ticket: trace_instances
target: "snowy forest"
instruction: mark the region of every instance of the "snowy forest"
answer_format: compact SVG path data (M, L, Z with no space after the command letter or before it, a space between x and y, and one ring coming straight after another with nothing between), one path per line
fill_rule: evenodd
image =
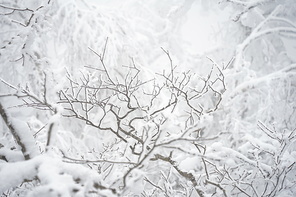
M0 0L0 192L0 196L57 197L90 197L95 196L120 197L296 197L296 0L99 0Z

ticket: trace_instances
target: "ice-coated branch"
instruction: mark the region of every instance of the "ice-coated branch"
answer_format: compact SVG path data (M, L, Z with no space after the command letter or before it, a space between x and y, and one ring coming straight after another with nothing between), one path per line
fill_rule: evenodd
M232 0L225 0L228 2L232 2L230 3L236 4L240 6L243 6L243 11L242 11L233 18L234 23L235 22L239 21L239 20L243 14L244 14L255 8L260 5L262 5L269 2L270 1L272 0L260 0L248 1Z
M200 197L204 197L205 196L203 191L198 188L198 184L193 174L189 172L184 171L179 168L177 164L177 162L172 159L172 151L171 154L167 157L164 156L160 154L155 154L153 158L152 159L153 161L160 160L167 162L172 165L177 172L183 177L188 180L193 184L195 190Z
M96 163L106 163L122 165L136 165L137 163L129 161L114 161L103 159L94 160L82 159L77 159L66 156L64 152L63 154L64 162L78 164Z
M43 109L50 110L55 113L57 113L57 109L51 104L47 102L45 95L43 100L33 93L29 91L29 90L22 87L18 88L15 86L7 82L1 78L0 77L0 81L16 92L8 95L10 96L14 96L18 98L23 98L24 105L26 106L33 107L39 109ZM28 98L28 101L24 100L24 98ZM46 90L44 90L44 95L46 94Z
M108 192L108 196L118 196L116 189L110 187L103 183L100 179L98 175L91 170L86 168L81 165L77 165L63 162L57 158L53 158L47 155L40 155L36 157L27 161L25 161L1 165L0 174L0 194L12 188L16 187L24 182L35 180L42 183L42 189L38 188L34 188L30 191L28 191L28 196L42 196L45 194L54 193L59 196L66 195L70 196L74 196L78 193L83 194L86 196L93 194L99 195Z
M207 179L206 181L205 179L206 184L210 184L218 188L222 191L224 196L227 197L228 197L228 196L225 189L218 183L216 183Z
M30 16L28 20L24 23L18 21L13 19L11 19L11 22L13 22L20 25L24 27L28 27L30 25L33 18L37 11L43 8L44 6L42 5L35 9L35 10L28 8L22 8L12 7L1 4L0 3L0 7L6 9L6 10L10 10L10 12L2 14L0 14L1 15L11 15L15 13L16 12L30 12ZM48 4L50 3L49 1Z
M20 147L24 157L27 160L32 158L38 154L37 152L37 148L35 146L35 141L29 129L26 124L22 122L11 117L9 113L0 101L0 114L3 120L7 126L9 130L13 136L16 142Z
M286 79L290 77L292 77L296 75L296 64L292 64L284 68L261 77L254 78L251 80L243 82L233 89L229 95L230 98L233 98L238 95L250 89L256 88L263 84L264 83L268 83L273 80L280 79Z
M243 58L243 54L247 46L253 41L261 37L272 33L283 32L289 32L296 33L296 29L292 27L278 27L272 28L268 27L264 29L262 28L268 25L266 24L284 8L280 5L278 5L266 18L259 23L245 39L237 48L234 63L234 67L236 68L240 68L240 64L242 64Z
M108 70L107 69L106 64L105 66L105 62L104 60L107 46L108 42L108 37L107 37L105 42L102 54L98 54L96 51L89 47L88 47L94 54L98 56L102 65L106 75L107 75L108 78L110 83L113 85L115 85L115 83L111 77Z

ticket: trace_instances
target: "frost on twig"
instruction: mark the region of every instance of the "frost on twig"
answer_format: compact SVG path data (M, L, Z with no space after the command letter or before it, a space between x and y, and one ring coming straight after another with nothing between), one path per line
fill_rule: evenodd
M172 150L175 150L174 146L177 142L190 144L200 139L199 138L194 127L202 116L216 111L222 99L222 95L226 88L223 70L212 60L212 67L209 73L204 77L198 76L189 71L179 73L173 65L173 60L168 51L162 49L169 60L170 67L168 72L164 71L146 80L142 79L142 71L132 58L130 66L123 66L126 72L125 76L119 78L105 63L107 43L107 39L101 54L91 49L90 49L99 59L102 67L86 66L93 71L81 73L81 78L76 78L67 71L67 76L69 84L68 88L59 92L59 102L65 109L63 116L80 120L92 127L98 129L95 131L104 135L109 132L116 140L116 144L121 144L126 147L124 151L124 155L129 155L124 159L114 160L100 159L91 161L87 159L83 160L64 156L69 162L96 163L108 164L118 168L129 164L128 170L125 170L121 178L115 183L119 184L122 180L123 193L131 187L130 183L138 169L144 166L150 166L150 158L153 152L162 150L165 146L169 151L169 146L173 147ZM173 114L177 110L186 117L185 123L176 127L172 130L168 129L169 124L174 124L172 116L167 113ZM200 81L200 85L195 87L190 86L194 79ZM201 194L200 190L196 190Z

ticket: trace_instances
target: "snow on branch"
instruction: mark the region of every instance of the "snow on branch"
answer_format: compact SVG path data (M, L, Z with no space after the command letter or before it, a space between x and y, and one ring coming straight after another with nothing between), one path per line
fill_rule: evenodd
M116 190L105 186L95 172L82 166L62 162L59 158L53 158L49 155L41 155L27 161L13 163L1 164L0 171L0 193L3 194L8 190L26 182L35 182L35 184L42 184L42 186L37 187L28 192L26 196L42 196L50 194L59 196L63 195L74 196L88 196L92 194L101 195L116 196Z
M283 10L283 6L282 5L278 5L265 19L260 22L244 40L240 45L238 45L236 52L234 64L234 67L238 69L242 63L244 57L243 56L245 50L248 45L253 41L269 34L281 33L281 32L285 33L289 33L296 34L296 28L292 26L288 26L270 27L268 26L268 22L272 21L277 15L279 13Z
M234 23L235 22L239 21L239 20L243 14L244 14L257 7L257 6L265 4L271 1L272 0L260 0L248 1L232 0L227 0L225 1L230 2L236 4L240 6L243 6L243 11L242 11L233 18Z
M28 127L25 123L21 121L11 117L8 111L4 107L2 103L0 101L0 114L3 120L7 126L9 130L13 136L16 142L20 147L24 157L27 160L32 158L38 154L36 148L35 141Z

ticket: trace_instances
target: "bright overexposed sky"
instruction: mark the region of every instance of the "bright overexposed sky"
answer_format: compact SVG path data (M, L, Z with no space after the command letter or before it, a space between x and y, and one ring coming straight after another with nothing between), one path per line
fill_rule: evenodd
M183 17L184 19L182 24L177 26L182 38L185 42L187 50L190 50L191 54L202 54L206 52L216 48L220 46L221 39L217 35L222 27L222 23L227 19L223 16L223 12L215 6L219 5L211 5L206 1L199 0L195 0L192 4L190 9L186 10ZM120 8L123 4L132 1L130 0L123 0L125 1L117 0L88 0L87 2L100 6L112 8ZM167 1L168 7L163 7L163 2L159 2L159 6L150 7L153 9L159 9L158 12L161 8L166 9L169 7L174 7L174 5L178 5L181 1ZM151 1L147 2L143 1L142 4L147 3L148 6L151 5ZM153 4L158 3L156 0Z
M200 1L195 1L192 5L191 9L185 14L187 19L181 30L183 39L188 43L189 47L193 53L201 54L214 48L219 47L221 41L219 37L216 36L217 32L219 32L221 27L221 23L226 19L220 16L224 13L217 9L212 9L207 10L206 6Z

